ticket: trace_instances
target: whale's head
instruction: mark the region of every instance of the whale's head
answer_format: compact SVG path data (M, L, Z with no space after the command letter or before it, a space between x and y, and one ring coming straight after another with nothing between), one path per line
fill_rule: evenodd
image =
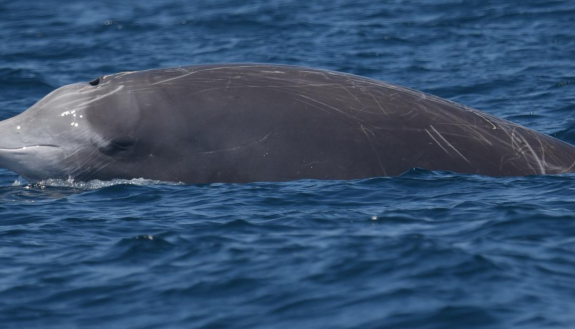
M76 83L59 88L42 99L30 108L17 116L0 122L0 166L14 172L31 181L37 181L49 178L65 179L74 178L88 179L93 175L103 171L119 158L112 155L126 151L133 143L130 139L131 132L138 118L137 107L130 107L130 97L118 97L123 91L125 85L116 83L100 83L100 78L88 83ZM104 126L95 128L94 124Z

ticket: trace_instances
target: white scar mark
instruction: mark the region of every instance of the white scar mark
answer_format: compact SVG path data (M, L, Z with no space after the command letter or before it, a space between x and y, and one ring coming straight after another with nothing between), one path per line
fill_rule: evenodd
M226 149L210 151L202 152L198 153L200 154L211 154L225 152L238 150L243 148L248 147L264 142L272 133L272 131L269 132L269 133L259 140L250 143L245 145L242 145Z
M183 78L187 76L201 72L208 71L218 70L227 69L253 67L251 66L228 66L226 67L221 67L211 68L195 71L190 72L176 77L167 79L157 82L151 84L151 85L155 85L160 84L179 79Z
M430 126L435 133L451 148L459 155L469 163L472 163L464 156L450 143L431 125Z
M114 74L114 78L118 78L123 76L126 75L130 74L137 73L137 71L124 71L126 72L121 72L115 75Z
M302 71L299 73L306 73L311 74L322 75L326 80L330 80L325 74L325 72L321 72L324 70L319 70L315 71Z
M445 149L437 139L435 139L431 133L426 129L424 129L429 136L435 141L437 145L441 147L447 154L451 156L451 154L446 150L448 149Z
M57 92L62 91L62 94L50 98L44 105L44 106L48 106L50 104L63 98L68 98L73 97L77 94L75 93L67 93L68 89L70 89L75 85L69 85L56 90L46 96L45 99ZM69 102L58 104L58 106L62 106L74 103L80 101L76 99L74 100ZM92 88L87 92L93 92L96 90ZM79 91L83 92L83 89Z
M124 88L123 84L122 86L121 84L119 87L112 91L106 94L98 96L91 100L80 104L75 105L75 107L78 107L87 105L91 103L96 102L115 93L116 93Z
M227 91L230 85L232 77L231 74L230 75L227 82L224 92L228 92Z
M373 99L377 104L381 110L385 115L389 116L389 114L387 113L379 102L373 94L366 88L367 89L364 89Z
M356 102L361 103L357 97L346 88L343 84L339 84L340 87L342 88L353 97L356 101Z
M493 130L495 130L498 128L492 122L485 117L485 115L478 113L478 111L465 107L466 110L482 118L491 125Z
M376 158L381 169L383 173L383 176L388 176L380 159L378 155L378 153L375 148L372 141L367 132L368 132L373 136L375 136L375 134L370 130L362 125L360 125L360 127L362 131L365 135L368 140Z
M545 166L544 162L546 161L544 160L542 161L536 153L535 151L527 140L523 135L519 133L516 135L520 136L517 138L513 132L514 136L525 144L524 146L528 148L529 151L532 155L540 170L540 174L546 174ZM525 157L525 154L522 155Z
M360 122L368 124L362 120L350 114L338 109L323 102L317 100L313 98L306 96L302 94L298 94L297 96L307 99L317 104L318 104L322 105L339 113L340 113L346 117L352 119L357 122ZM319 109L330 114L335 115L335 114L325 110L301 100L294 98L295 100L314 107Z

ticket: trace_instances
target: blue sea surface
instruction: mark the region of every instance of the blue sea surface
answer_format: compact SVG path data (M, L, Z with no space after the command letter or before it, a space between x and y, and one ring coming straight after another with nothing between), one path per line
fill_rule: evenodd
M306 180L276 183L190 185L141 179L83 182L48 180L32 185L8 170L0 169L0 328L575 328L575 174L498 178L414 169L399 177L344 181ZM302 1L169 0L159 1L0 0L0 120L17 115L59 86L117 72L219 62L254 62L299 65L357 74L428 92L547 133L567 142L575 144L575 0L558 1L440 0L401 1L334 0Z

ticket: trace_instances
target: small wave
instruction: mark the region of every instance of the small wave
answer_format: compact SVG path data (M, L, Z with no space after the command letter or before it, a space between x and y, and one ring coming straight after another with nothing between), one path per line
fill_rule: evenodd
M571 123L564 129L555 132L551 134L554 137L571 144L575 144L575 124Z
M130 263L137 262L146 262L155 257L160 257L164 253L174 249L176 246L168 241L158 236L147 234L127 238L123 238L112 246L101 260L107 262L126 262Z
M39 88L47 90L51 90L57 87L57 84L51 81L35 70L19 68L14 68L0 67L0 86L10 88L20 87L24 86L28 88Z

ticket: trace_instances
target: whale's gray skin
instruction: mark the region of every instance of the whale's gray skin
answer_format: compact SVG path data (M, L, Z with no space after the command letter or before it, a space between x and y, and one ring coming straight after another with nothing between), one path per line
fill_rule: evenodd
M121 73L59 88L16 117L0 122L0 165L32 181L50 178L73 179L79 181L141 178L190 183L280 181L302 179L350 179L399 175L414 167L493 176L514 176L574 172L575 147L546 135L473 109L427 94L379 81L348 74L293 66L248 64L206 65Z

